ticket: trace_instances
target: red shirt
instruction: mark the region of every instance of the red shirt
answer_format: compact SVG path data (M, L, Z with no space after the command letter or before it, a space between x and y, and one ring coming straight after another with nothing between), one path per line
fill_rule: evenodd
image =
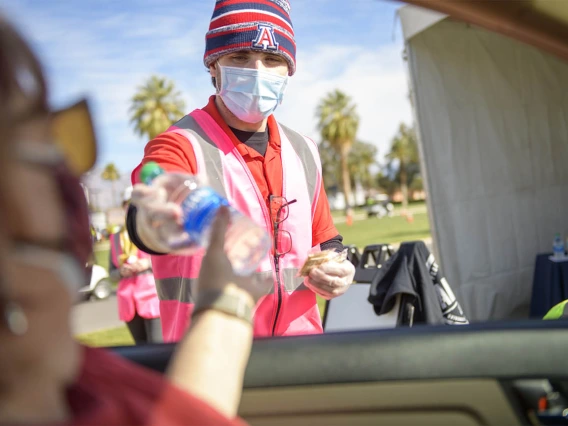
M269 142L265 156L239 141L220 115L215 104L215 96L212 96L203 110L211 116L230 138L247 164L263 197L268 204L269 195L282 195L282 176L281 143L276 121L273 115L268 118ZM152 140L146 145L142 165L152 160L159 164L167 171L179 171L196 175L197 165L194 152L191 146L184 137L175 133L163 133ZM322 184L314 216L312 228L312 246L325 242L339 235L331 216L328 199ZM136 183L135 173L133 173L133 183Z
M72 425L193 425L243 426L247 424L239 419L229 419L203 401L169 383L163 376L151 370L143 368L116 355L107 350L84 347L84 367L77 382L68 392L68 398L73 415Z

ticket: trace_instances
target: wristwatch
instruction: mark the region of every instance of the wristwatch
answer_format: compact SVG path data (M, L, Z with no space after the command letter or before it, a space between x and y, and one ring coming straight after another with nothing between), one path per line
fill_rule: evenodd
M243 293L231 293L224 291L204 291L199 294L197 303L195 305L192 316L195 316L206 310L215 310L241 319L252 325L253 323L253 306L249 297L248 297Z

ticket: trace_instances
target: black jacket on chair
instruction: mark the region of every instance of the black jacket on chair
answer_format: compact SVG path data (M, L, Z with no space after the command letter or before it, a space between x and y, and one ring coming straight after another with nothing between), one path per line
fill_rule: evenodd
M404 295L406 299L411 301L415 308L413 322L425 324L468 324L467 320L449 285L439 272L439 268L433 256L422 241L402 243L399 249L376 274L373 278L368 300L372 304L377 315L381 315L391 310L398 294Z

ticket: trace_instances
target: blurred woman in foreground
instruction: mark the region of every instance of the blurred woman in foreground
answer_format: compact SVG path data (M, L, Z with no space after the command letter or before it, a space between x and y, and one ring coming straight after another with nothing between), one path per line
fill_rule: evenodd
M39 64L27 45L7 22L0 16L0 423L129 424L239 424L236 414L241 392L243 376L252 341L251 310L260 294L249 283L236 278L224 253L224 234L228 219L227 211L221 211L217 218L210 248L204 260L198 286L196 310L191 329L179 344L166 376L143 369L104 350L82 347L73 338L70 323L71 308L78 289L86 282L84 266L92 250L85 197L77 178L53 142L51 115L48 109L45 83ZM218 300L228 300L240 307L239 313L219 308Z

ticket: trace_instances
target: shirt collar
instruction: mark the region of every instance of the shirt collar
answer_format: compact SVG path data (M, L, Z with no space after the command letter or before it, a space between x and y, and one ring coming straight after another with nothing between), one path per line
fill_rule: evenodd
M243 143L239 141L222 117L219 112L215 102L216 95L212 95L209 99L208 104L202 109L211 116L229 137L241 155L248 155L252 157L260 154L254 150L248 147ZM267 126L269 133L269 147L276 151L280 151L281 145L281 141L277 122L273 114L268 117Z

